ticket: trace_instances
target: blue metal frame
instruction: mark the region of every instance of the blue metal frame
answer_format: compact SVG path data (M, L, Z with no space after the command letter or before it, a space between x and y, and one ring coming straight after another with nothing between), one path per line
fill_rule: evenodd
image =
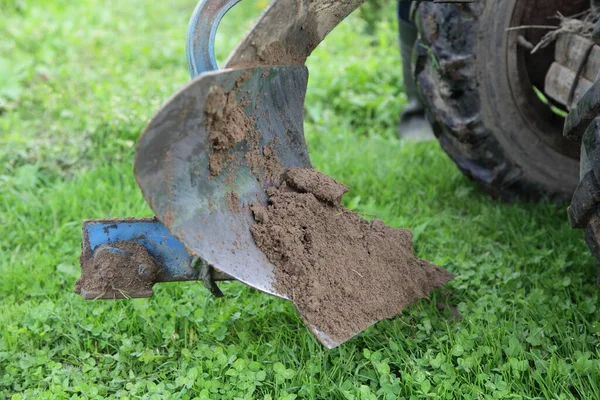
M221 20L228 11L241 0L201 0L197 5L190 20L187 34L186 47L186 51L189 71L192 78L199 76L203 72L218 70L214 49L214 43L218 27Z
M200 280L200 270L195 269L192 262L193 257L189 255L182 243L170 234L167 228L159 221L155 219L129 219L125 220L86 220L83 225L84 233L84 248L88 247L93 252L102 245L110 245L122 241L133 241L143 245L156 260L160 267L160 273L158 277L158 282Z

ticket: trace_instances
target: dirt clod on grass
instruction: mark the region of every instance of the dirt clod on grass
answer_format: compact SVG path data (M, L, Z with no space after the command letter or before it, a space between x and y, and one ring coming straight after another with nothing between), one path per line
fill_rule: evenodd
M152 287L156 280L159 269L154 259L142 245L131 241L122 241L110 245L110 247L122 250L123 252L102 250L102 256L94 257L86 252L82 253L82 273L80 278L76 283L74 291L79 294L92 293L101 298L111 298L144 297L151 294Z
M413 253L412 234L409 230L391 228L379 220L367 221L340 204L341 196L348 188L314 169L292 169L287 174L287 180L278 188L267 189L271 204L265 207L255 205L251 207L257 222L251 229L255 242L276 267L275 273L276 289L286 294L295 303L307 324L325 333L338 342L343 342L379 320L394 317L412 302L429 295L432 291L453 279L454 275L426 261L418 259Z

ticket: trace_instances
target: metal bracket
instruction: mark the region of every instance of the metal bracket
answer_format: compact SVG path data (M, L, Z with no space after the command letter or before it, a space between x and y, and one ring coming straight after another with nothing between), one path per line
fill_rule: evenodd
M126 219L88 220L83 223L83 238L81 259L82 275L74 290L88 300L101 298L105 299L151 297L152 291L148 289L142 289L133 282L119 282L119 287L101 291L93 287L86 287L86 282L97 282L96 276L107 273L100 268L103 258L111 258L113 266L119 269L126 268L136 270L131 276L139 275L141 279L149 280L150 285L161 282L200 281L216 296L223 295L213 282L233 279L205 262L189 255L184 245L172 235L164 225L155 218L147 219ZM150 257L146 263L132 262L143 256L144 248ZM132 247L136 250L123 250L123 245L131 242L142 246Z
M242 0L201 0L197 4L189 22L186 43L186 53L189 72L191 77L194 78L205 72L219 70L215 55L214 44L218 27L222 19L231 8ZM478 0L424 0L436 3L472 3ZM276 10L278 1L275 0L265 11L261 19L270 16L269 11ZM350 7L350 11L360 4L362 0L355 0L356 6ZM275 26L273 34L275 37L280 36ZM307 4L301 7L304 13L309 8ZM294 21L285 20L283 25L288 24L292 25ZM327 8L332 6L324 3L321 7ZM347 5L341 4L340 8L348 7ZM277 17L278 12L270 12ZM236 51L242 52L241 48ZM341 12L343 18L345 13Z
M201 0L197 5L190 20L187 33L186 50L189 71L192 79L204 72L218 70L218 66L215 57L214 46L217 30L221 20L230 9L237 4L241 0Z

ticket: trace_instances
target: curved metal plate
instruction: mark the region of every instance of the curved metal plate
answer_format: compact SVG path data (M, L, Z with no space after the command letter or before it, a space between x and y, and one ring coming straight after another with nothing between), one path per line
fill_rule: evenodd
M275 0L267 7L255 25L229 57L225 64L227 68L267 65L302 65L306 59L325 37L344 19L366 0Z
M215 56L214 45L218 27L221 20L229 10L241 0L201 0L197 5L191 17L188 28L186 43L186 52L189 71L192 79L204 72L217 70L218 68Z
M302 65L306 59L331 30L365 1L363 0L345 0L341 1L325 0L278 0L272 2L265 10L247 36L242 40L226 62L226 68L277 65ZM186 51L190 76L195 77L204 72L218 69L214 53L214 42L220 21L231 8L241 0L199 0L190 20L187 34Z
M267 198L265 189L251 172L244 156L250 148L245 141L239 143L230 151L234 159L219 176L211 177L209 170L209 157L212 151L205 122L205 100L212 86L219 86L227 92L236 89L238 103L244 104L246 114L256 120L256 129L261 133L260 146L271 145L282 167L311 167L303 133L303 108L309 71L303 66L256 68L245 70L227 70L205 73L187 85L166 103L152 120L138 143L135 159L135 176L143 194L157 216L176 238L184 244L190 254L200 257L227 274L259 290L285 298L273 288L273 266L254 242L250 230L254 220L248 205L251 201L266 204ZM233 190L239 197L239 211L233 211L225 198Z

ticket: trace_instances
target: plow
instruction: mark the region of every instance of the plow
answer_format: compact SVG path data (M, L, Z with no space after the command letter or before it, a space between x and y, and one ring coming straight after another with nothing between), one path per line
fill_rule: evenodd
M187 64L192 79L159 109L138 141L134 162L135 179L155 218L88 220L83 223L81 275L74 290L86 300L143 298L153 296L152 286L164 282L199 281L215 296L223 296L217 282L236 280L253 288L293 302L309 329L324 346L334 348L382 319L395 317L408 305L448 283L454 275L413 255L411 232L388 227L379 220L367 221L340 203L349 188L312 168L303 130L304 104L309 76L305 61L324 38L364 1L360 0L274 0L220 68L213 53L218 23L239 0L201 0L193 12L187 33ZM498 198L572 199L568 217L575 228L587 228L587 242L598 257L600 191L597 150L599 87L594 76L600 68L600 48L594 42L593 22L582 22L590 35L564 28L538 55L530 53L541 38L534 10L523 1L444 1L413 3L413 19L420 30L411 65L422 102L439 143L464 173ZM584 1L556 2L544 15L595 13L594 4Z

